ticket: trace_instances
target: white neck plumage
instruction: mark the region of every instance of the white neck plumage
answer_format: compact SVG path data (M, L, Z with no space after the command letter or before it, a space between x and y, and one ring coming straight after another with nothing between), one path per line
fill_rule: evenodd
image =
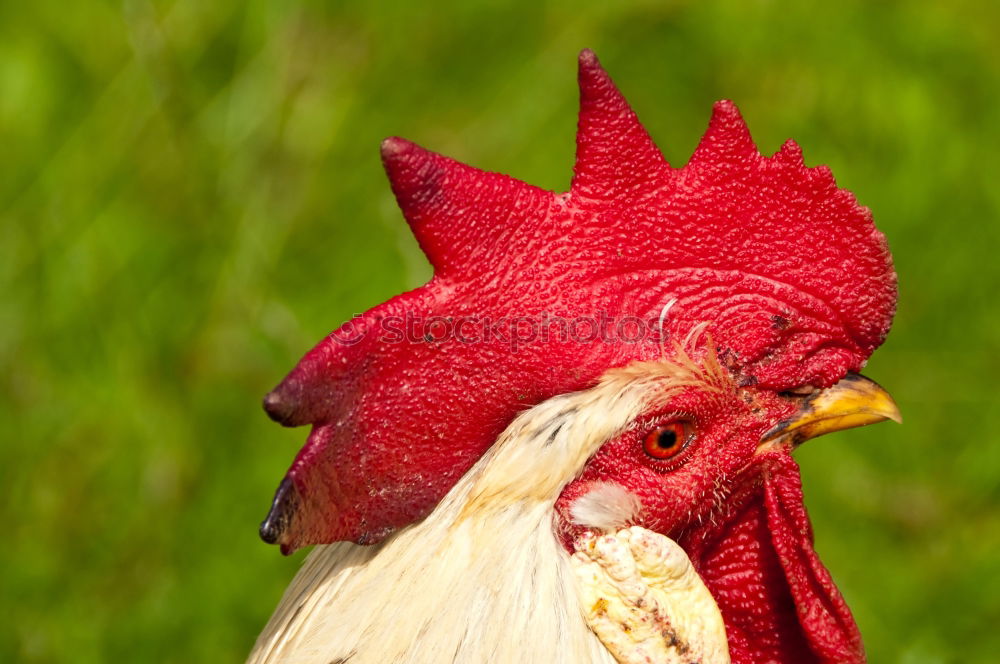
M569 557L556 538L553 527L553 506L563 487L579 474L588 458L606 441L620 434L645 409L698 378L690 368L670 363L644 363L609 372L597 386L582 392L558 396L528 410L515 419L487 454L461 479L426 519L399 531L374 547L340 543L317 547L307 559L255 645L249 663L392 664L500 663L577 664L616 662L585 622Z

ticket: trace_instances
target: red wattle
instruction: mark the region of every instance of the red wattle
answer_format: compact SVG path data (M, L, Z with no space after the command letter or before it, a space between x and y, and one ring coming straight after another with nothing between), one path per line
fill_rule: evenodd
M842 664L861 664L866 661L860 633L849 609L827 570L815 552L811 527L804 506L799 471L791 457L786 456L769 473L765 480L765 503L772 544L781 564L797 610L798 620L807 639L820 661Z
M803 505L799 470L793 459L786 454L772 459L765 470L760 493L748 501L747 506L720 531L706 550L696 553L698 569L723 613L733 664L758 664L762 662L790 664L864 664L865 657L860 635L855 622L828 572L819 560L813 547L811 527Z

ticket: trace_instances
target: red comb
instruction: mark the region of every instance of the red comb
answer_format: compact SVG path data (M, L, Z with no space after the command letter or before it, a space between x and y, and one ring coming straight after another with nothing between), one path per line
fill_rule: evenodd
M288 426L315 426L277 495L261 535L288 551L308 544L344 540L371 542L425 515L494 440L519 410L552 396L591 385L606 369L661 355L662 338L682 339L702 322L731 370L746 382L781 391L804 385L827 386L860 367L887 334L895 307L895 276L884 238L850 192L838 189L827 167L805 168L799 147L790 141L770 159L759 154L736 107L726 100L715 105L709 128L688 165L671 169L591 51L582 52L579 65L581 100L575 174L569 194L553 194L503 175L482 172L394 137L382 143L383 161L400 207L436 272L429 284L392 299L347 323L310 351L264 402L270 416Z

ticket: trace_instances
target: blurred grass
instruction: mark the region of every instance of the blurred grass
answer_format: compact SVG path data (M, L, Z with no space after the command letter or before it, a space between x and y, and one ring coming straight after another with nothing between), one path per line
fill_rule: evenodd
M166 2L37 2L0 4L0 281L0 417L5 424L0 454L4 545L0 551L0 662L240 661L299 563L258 542L255 526L305 434L269 424L257 404L307 348L349 316L421 282L430 273L394 206L378 163L379 139L396 133L483 168L502 171L547 188L566 189L571 172L576 99L575 55L582 46L595 48L673 164L687 160L718 98L736 99L765 154L793 135L803 146L808 164L826 163L875 213L893 248L902 287L895 330L866 371L895 393L907 422L825 438L799 453L819 548L858 616L873 662L990 662L1000 648L999 516L1000 415L995 384L1000 369L998 127L1000 9L986 3L851 2L810 5L757 2L482 3Z

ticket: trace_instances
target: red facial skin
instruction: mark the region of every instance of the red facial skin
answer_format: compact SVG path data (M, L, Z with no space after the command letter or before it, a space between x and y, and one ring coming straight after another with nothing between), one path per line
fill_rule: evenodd
M860 635L846 604L813 550L811 528L803 506L798 468L787 449L756 453L762 434L797 410L797 398L753 386L731 390L720 394L692 388L673 399L668 408L642 418L632 430L603 446L588 463L582 475L565 489L557 504L558 521L566 547L583 528L571 524L570 506L596 482L619 484L639 498L643 509L635 524L666 534L684 547L722 611L733 664L782 663L861 663L865 661ZM693 434L686 448L666 461L652 458L642 446L648 431L674 421L690 421Z
M679 340L704 321L726 367L744 383L780 390L807 384L827 387L863 364L888 331L895 304L895 276L884 239L850 193L838 188L826 167L805 168L799 148L790 141L773 157L761 157L733 103L716 103L708 130L688 165L671 168L591 51L580 56L581 100L575 171L570 193L554 194L499 174L485 173L396 138L383 143L383 160L399 205L436 272L429 284L397 297L345 325L310 351L264 402L269 415L287 426L313 425L312 435L287 474L260 534L287 553L308 544L347 540L369 543L424 516L521 410L558 394L589 387L609 368L660 357L660 340L648 337L639 343L537 337L516 349L501 338L469 344L457 337L391 342L382 328L387 316L504 318L638 318L653 322L671 301L663 333Z

